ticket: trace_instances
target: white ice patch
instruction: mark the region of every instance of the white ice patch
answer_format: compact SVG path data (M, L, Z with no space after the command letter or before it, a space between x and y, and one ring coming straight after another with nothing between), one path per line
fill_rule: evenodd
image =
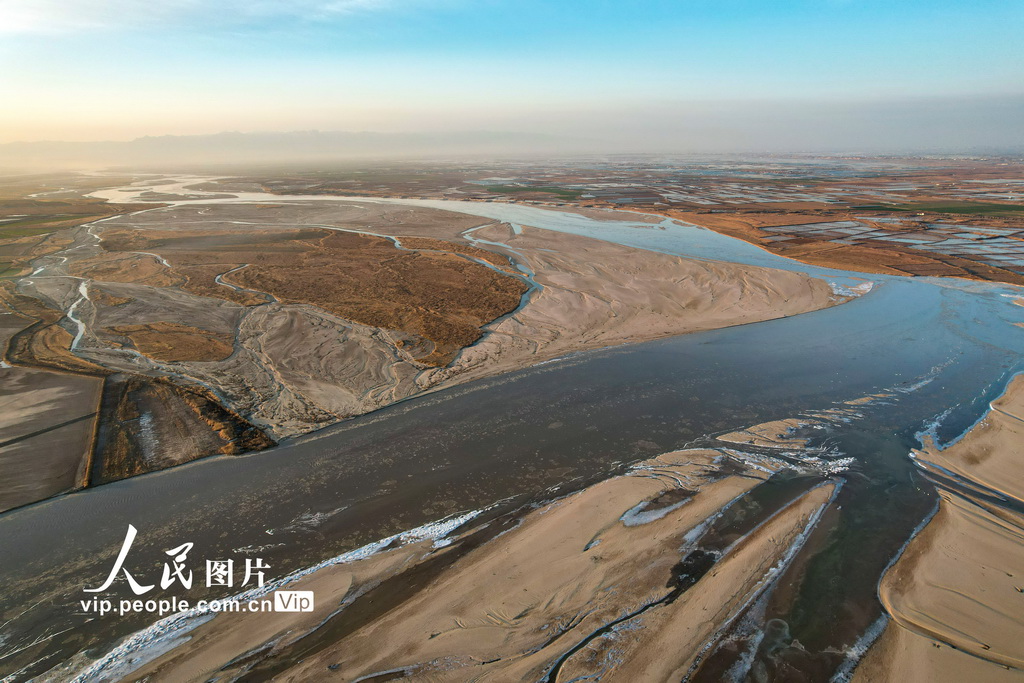
M774 474L778 471L791 468L791 464L783 460L775 458L770 456L746 452L727 448L723 448L723 452L744 463L749 468L770 475Z
M726 448L724 452L741 461L749 468L771 475L779 471L788 469L807 474L830 475L842 473L851 467L857 460L852 457L841 457L839 453L832 457L823 457L819 455L820 451L806 450L788 450L780 453L788 457L799 460L799 464L761 454L750 453Z
M883 613L869 627L847 651L846 657L831 679L829 683L847 683L852 680L853 673L857 665L871 646L885 629L889 621L888 615Z
M554 363L569 359L571 357L578 354L569 354L542 361L538 362L533 365L540 366Z
M860 297L870 292L874 286L874 282L869 281L853 286L848 286L842 285L836 282L828 282L834 295L838 296L853 297Z
M852 457L842 457L833 459L810 458L806 462L814 466L815 470L823 474L829 475L842 473L850 468L857 460Z
M259 552L264 552L272 548L284 546L284 543L278 543L274 544L268 544L256 546L257 545L250 545L232 549L232 552L247 554L253 554Z
M150 411L143 411L139 418L140 434L142 438L143 454L143 459L147 462L154 462L159 451L160 442L158 436L155 426L155 421L153 415Z
M304 512L297 517L288 525L279 529L282 531L310 531L318 527L332 517L348 508L348 506L343 506L329 511L315 512Z
M887 392L910 393L920 389L934 381L941 373L945 369L954 363L954 359L950 358L943 362L932 367L927 374L921 376L917 381L912 384L906 385L899 385L887 388Z
M952 407L941 413L925 424L921 430L915 433L915 437L919 443L923 445L929 442L939 444L938 431L944 421L952 412L954 408Z
M689 499L685 499L677 503L667 506L651 510L646 509L649 504L648 500L638 504L623 514L620 519L626 527L632 527L650 523L661 519L671 512L681 507L689 501Z

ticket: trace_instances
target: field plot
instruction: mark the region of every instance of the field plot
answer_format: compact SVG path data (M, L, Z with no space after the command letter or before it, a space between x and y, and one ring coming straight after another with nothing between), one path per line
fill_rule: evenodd
M0 512L82 486L87 480L102 383L102 378L9 366L5 362L0 368L0 385L4 386L0 398L0 470L6 483L0 490ZM0 350L6 348L10 338L30 324L28 319L0 310Z
M394 164L353 171L295 173L251 179L271 192L462 199L583 208L613 208L670 216L751 242L774 253L822 266L907 276L946 276L1024 284L1024 181L1019 165L1000 159L855 158L798 156L658 158L639 155L631 158L489 164Z
M55 233L65 228L116 215L146 208L142 205L110 204L101 200L82 196L84 192L122 182L127 182L127 178L105 177L101 178L74 174L5 178L0 191L0 278L9 278L28 273L27 264L31 259L62 249L62 240Z

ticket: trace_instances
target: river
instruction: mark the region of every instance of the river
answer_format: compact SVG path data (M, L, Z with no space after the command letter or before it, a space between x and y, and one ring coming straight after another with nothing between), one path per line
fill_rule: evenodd
M934 505L934 491L907 456L923 429L952 440L977 420L1013 374L1024 370L1024 309L1011 301L1020 288L978 282L856 274L802 265L705 229L675 223L599 220L530 206L408 199L402 203L431 206L668 253L807 272L845 287L873 281L872 291L840 306L789 318L592 352L408 400L254 455L213 458L71 494L0 515L0 603L6 623L0 633L0 670L26 678L86 649L96 656L147 622L139 618L86 617L78 606L82 587L102 583L130 523L140 530L127 568L161 565L167 548L194 541L193 557L215 558L243 552L259 553L276 577L394 533L457 513L495 505L505 510L594 482L640 459L699 442L707 435L817 410L884 390L894 397L857 408L861 416L831 427L815 441L854 459L831 520L807 546L802 587L777 613L811 653L847 646L882 613L873 592L884 567ZM213 202L352 201L344 199L247 193ZM130 193L104 193L125 202Z

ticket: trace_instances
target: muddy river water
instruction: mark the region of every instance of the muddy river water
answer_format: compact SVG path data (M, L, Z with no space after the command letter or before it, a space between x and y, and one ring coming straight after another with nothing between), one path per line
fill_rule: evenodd
M827 524L822 524L804 550L805 579L774 612L810 653L846 649L883 614L874 591L885 566L936 504L932 484L919 474L908 454L926 429L948 442L976 422L1013 374L1024 370L1024 309L1012 302L1020 288L973 282L856 274L813 267L776 257L751 245L694 226L602 220L528 206L440 201L407 201L540 228L575 233L650 250L806 272L848 289L872 281L871 291L843 305L794 317L583 354L412 399L254 455L214 458L72 494L0 515L0 608L0 672L23 680L83 651L96 657L153 618L85 615L78 605L84 587L102 583L130 524L140 530L126 567L142 575L163 563L167 549L192 541L194 558L261 557L276 577L392 534L450 515L493 505L503 511L596 481L638 460L700 442L708 435L818 410L881 391L892 395L884 401L857 406L857 414L814 435L811 444L854 459ZM309 201L311 197L280 197L253 193L216 201ZM223 594L197 586L187 592L166 591L193 600ZM826 680L834 673L809 667L808 678ZM124 584L114 595L132 597Z

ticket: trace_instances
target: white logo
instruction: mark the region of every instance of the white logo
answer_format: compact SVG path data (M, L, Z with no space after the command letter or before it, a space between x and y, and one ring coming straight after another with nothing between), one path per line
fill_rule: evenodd
M277 591L274 595L276 612L309 612L313 611L314 605L314 593L311 591Z

